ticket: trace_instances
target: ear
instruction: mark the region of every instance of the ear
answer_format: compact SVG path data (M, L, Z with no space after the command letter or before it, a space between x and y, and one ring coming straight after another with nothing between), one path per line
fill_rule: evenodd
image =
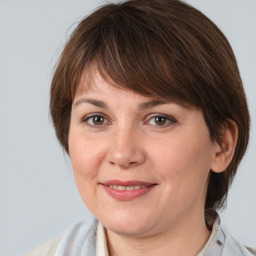
M232 160L235 150L237 142L238 134L238 128L236 123L232 120L228 119L223 126L223 132L221 138L221 142L219 145L216 141L215 148L215 153L213 161L211 166L211 170L216 173L224 172L229 165Z

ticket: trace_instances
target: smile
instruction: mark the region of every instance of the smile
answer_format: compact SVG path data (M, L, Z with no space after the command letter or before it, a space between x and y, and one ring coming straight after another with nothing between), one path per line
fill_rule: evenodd
M109 185L109 187L114 189L117 190L123 191L124 190L130 190L128 191L134 190L138 190L142 188L146 188L148 186L123 186L113 185Z
M114 180L102 184L105 190L109 196L117 200L122 201L130 201L140 197L150 192L156 185L157 184L148 183L137 181L130 181L126 182Z

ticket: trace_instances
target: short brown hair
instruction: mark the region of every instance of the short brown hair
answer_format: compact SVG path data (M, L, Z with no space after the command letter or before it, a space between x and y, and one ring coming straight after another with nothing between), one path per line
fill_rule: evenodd
M224 202L240 161L245 153L248 141L250 121L245 94L234 54L231 47L226 38L216 25L199 11L179 0L133 0L122 3L105 5L97 10L80 22L67 43L61 56L52 81L50 109L57 137L68 154L68 140L71 110L71 106L82 74L90 65L95 65L102 76L106 79L110 78L117 85L143 95L167 98L199 107L202 111L212 140L221 143L221 129L229 118L238 125L238 140L233 159L227 169L221 173L210 172L205 208L220 208Z

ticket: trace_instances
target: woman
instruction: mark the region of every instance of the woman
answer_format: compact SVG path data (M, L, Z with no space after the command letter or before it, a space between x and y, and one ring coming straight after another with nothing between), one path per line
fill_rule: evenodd
M29 255L104 255L116 256L129 255L256 255L253 250L244 246L234 239L220 224L220 220L215 210L222 208L239 163L246 150L249 134L249 116L246 99L234 54L226 38L210 20L194 8L178 0L133 0L118 4L109 4L100 8L82 21L72 34L62 54L53 78L51 90L51 114L58 139L70 157L77 186L83 201L97 220L92 224L81 223L73 227L60 237L44 245Z

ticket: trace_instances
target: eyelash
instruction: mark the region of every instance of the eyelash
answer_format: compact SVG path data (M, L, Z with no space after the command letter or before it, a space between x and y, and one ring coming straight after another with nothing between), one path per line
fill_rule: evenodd
M153 114L151 115L150 115L146 122L143 124L147 124L160 128L167 127L173 124L177 123L177 120L174 118L170 116L163 114ZM104 115L100 113L95 113L88 116L84 117L81 121L82 124L86 124L91 127L96 128L101 128L110 122L107 121L107 117ZM160 118L164 119L164 125L150 124L150 121L155 119L154 123L155 121L156 123L156 118ZM103 123L98 125L92 122L94 118L99 118L103 119ZM90 122L91 120L91 124Z
M154 120L154 122L156 122L156 118L163 118L165 121L166 122L162 125L152 124L152 126L155 126L159 128L171 126L169 125L177 123L177 120L174 118L170 116L163 114L153 114L155 115L151 115L151 116L146 123L150 124L148 123L152 120Z
M95 113L93 114L92 114L83 118L81 121L82 124L87 124L89 126L94 128L98 128L104 126L106 124L107 118L105 117L106 116L100 113ZM92 122L93 122L93 118L103 118L104 120L104 124L97 125L89 122L91 118Z

